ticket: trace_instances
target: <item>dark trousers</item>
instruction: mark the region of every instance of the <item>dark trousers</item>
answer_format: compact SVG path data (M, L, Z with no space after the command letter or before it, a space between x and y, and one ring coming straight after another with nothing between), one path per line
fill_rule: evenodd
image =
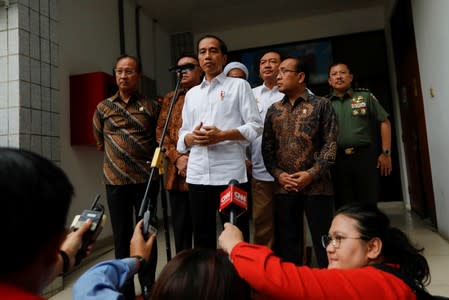
M189 184L189 194L193 231L194 248L203 248L216 249L217 245L216 226L216 213L219 208L220 198L220 193L224 191L228 186L227 185L219 186ZM244 236L245 241L249 241L249 215L247 211L237 219L237 225L242 232ZM239 185L242 190L249 191L249 185L247 182ZM229 216L221 215L220 213L221 223L229 222Z
M343 151L338 151L335 165L332 168L332 174L335 191L336 207L338 208L345 204L356 202L375 205L378 201L379 195L379 171L377 168L377 160L378 154L375 147L371 146L356 148L354 153L350 155L346 155Z
M304 231L303 214L306 213L315 253L318 263L321 268L327 267L328 261L326 251L321 244L321 236L328 233L334 213L334 201L332 196L308 196L297 193L290 193L288 194L279 194L275 195L275 252L283 259L299 265L303 265L304 249Z
M170 204L175 243L176 253L178 253L183 250L192 248L192 225L190 213L189 196L189 192L173 191L169 191L169 196Z
M113 233L115 249L115 258L125 258L130 256L130 242L134 231L135 225L139 219L138 215L146 187L146 184L115 185L106 185L107 198ZM155 276L157 259L157 243L152 248L151 258L145 268L139 274L139 279L142 289L150 289L155 280ZM134 281L132 277L121 289L126 299L135 299ZM157 180L151 187L150 197L157 197L159 186Z

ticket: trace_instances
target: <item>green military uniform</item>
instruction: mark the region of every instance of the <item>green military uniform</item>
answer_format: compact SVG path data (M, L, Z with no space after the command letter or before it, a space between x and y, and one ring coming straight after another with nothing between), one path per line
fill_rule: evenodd
M376 98L369 90L363 89L348 89L343 97L337 97L333 91L328 97L331 101L336 114L339 128L337 157L335 165L333 168L333 180L336 193L336 202L337 206L352 202L360 202L374 204L378 201L379 187L378 183L377 158L379 154L378 148L376 144L376 128L380 122L384 121L388 117L388 113L385 111Z

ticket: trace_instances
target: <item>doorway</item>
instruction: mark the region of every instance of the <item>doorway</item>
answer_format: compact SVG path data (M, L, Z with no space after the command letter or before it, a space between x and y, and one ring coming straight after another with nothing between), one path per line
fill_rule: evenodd
M398 0L390 21L397 77L397 88L399 97L402 128L402 140L404 144L405 156L408 179L408 189L412 211L416 213L423 218L428 218L432 224L436 227L436 215L432 181L425 119L421 85L414 30L411 4L410 0Z

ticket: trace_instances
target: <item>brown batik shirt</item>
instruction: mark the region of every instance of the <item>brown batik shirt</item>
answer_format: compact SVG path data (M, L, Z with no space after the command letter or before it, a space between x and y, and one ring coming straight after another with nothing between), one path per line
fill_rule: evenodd
M335 113L329 100L309 93L305 91L292 105L286 95L281 101L275 103L268 109L265 121L262 142L262 152L266 168L276 180L283 171L289 174L301 171L307 171L313 178L313 182L300 192L306 195L333 195L333 190L330 175L329 165L335 161L337 136L337 125ZM286 193L277 183L277 192Z
M155 133L157 118L157 104L137 93L132 96L127 103L123 102L118 93L112 97L104 100L98 104L93 117L93 130L97 145L97 149L105 151L103 166L104 179L106 184L115 185L135 184L147 182L150 171L150 163L156 146Z
M184 177L178 174L178 171L175 165L177 159L181 156L186 154L179 153L176 148L179 136L179 130L182 124L182 113L185 95L185 91L180 91L179 95L173 107L164 140L163 146L165 149L165 153L167 161L167 166L165 174L165 186L166 190L188 191L188 186ZM169 106L173 96L174 92L168 92L164 99L159 117L156 131L157 141L159 142L161 137L164 125L168 115Z

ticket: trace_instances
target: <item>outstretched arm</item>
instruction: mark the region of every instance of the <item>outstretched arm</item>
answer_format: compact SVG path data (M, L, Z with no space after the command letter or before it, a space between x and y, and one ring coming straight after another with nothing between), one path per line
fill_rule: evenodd
M123 295L119 290L128 279L137 272L142 266L142 261L132 256L141 256L144 260L149 261L151 250L157 236L153 235L146 241L143 237L141 229L143 221L140 221L136 226L131 240L130 251L131 257L122 259L116 259L103 262L96 265L83 274L76 282L72 290L72 295L74 300L99 299L123 299Z

